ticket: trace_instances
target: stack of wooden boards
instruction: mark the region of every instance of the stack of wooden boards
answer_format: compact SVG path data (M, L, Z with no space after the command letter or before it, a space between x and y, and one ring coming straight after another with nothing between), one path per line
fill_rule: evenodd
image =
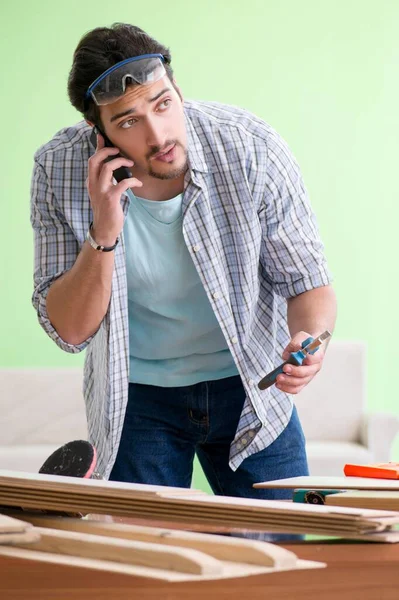
M300 489L311 490L340 490L339 493L328 494L324 495L325 505L336 507L349 507L363 509L395 511L399 514L399 481L394 479L381 479L369 477L324 477L304 476L272 481L255 484L254 488L287 488L296 490ZM399 531L395 540L399 542Z
M71 514L102 514L176 522L188 524L202 524L206 526L222 525L235 528L270 532L314 534L351 537L386 532L399 523L399 513L387 511L299 504L282 501L272 501L213 496L194 490L112 482L35 474L0 471L0 506L59 511Z
M3 543L0 537L0 556L35 561L113 572L173 582L202 581L254 576L282 571L325 567L324 563L300 560L292 552L265 542L244 540L212 535L111 523L65 517L22 513L24 521L29 519L29 523L0 514L0 535L8 535L2 530L15 532L15 538ZM30 531L31 538L22 538L24 531Z

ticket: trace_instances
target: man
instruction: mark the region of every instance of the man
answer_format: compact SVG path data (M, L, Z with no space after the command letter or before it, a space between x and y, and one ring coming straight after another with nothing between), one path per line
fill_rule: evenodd
M299 367L287 366L274 387L261 392L258 381L310 337L334 327L336 307L322 246L297 165L285 143L269 125L244 110L209 102L184 102L172 74L170 51L137 27L118 23L110 28L97 28L83 37L75 51L68 89L71 102L86 120L61 131L36 153L32 189L32 223L35 235L35 286L33 301L42 327L61 348L71 353L86 349L84 385L89 435L99 454L99 470L110 479L166 485L190 486L195 452L215 494L267 498L289 497L287 490L253 490L253 482L307 474L304 438L292 400L318 373L324 356L321 350ZM94 125L98 131L96 148L91 146L90 138Z

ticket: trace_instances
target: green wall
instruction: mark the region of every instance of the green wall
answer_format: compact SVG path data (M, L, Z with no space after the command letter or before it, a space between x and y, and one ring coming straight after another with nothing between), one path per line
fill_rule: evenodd
M0 42L2 63L0 188L1 192L0 331L0 366L63 366L81 364L84 357L65 354L50 341L38 325L30 300L32 289L32 237L29 220L29 190L33 151L62 127L81 118L67 101L66 83L74 48L82 35L91 28L121 20L137 24L171 47L176 78L186 97L219 101L243 106L267 120L286 138L300 163L323 236L339 302L339 316L335 337L366 340L369 345L369 408L399 413L396 385L398 320L396 304L399 287L397 279L398 202L397 177L399 154L398 77L399 55L398 33L399 2L352 0L320 1L222 0L146 2L91 0L62 2L17 0L0 9ZM399 440L395 458L399 461Z

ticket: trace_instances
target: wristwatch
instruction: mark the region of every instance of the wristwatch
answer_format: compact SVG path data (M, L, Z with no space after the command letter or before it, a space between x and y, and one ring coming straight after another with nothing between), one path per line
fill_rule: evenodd
M91 234L91 231L93 223L90 223L89 229L88 229L86 237L87 240L93 249L103 252L109 252L114 250L119 242L119 237L117 237L114 245L108 247L100 245L95 241Z

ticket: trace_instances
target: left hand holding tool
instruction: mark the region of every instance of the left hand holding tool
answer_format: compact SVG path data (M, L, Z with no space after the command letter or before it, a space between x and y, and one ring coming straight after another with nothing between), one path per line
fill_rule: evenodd
M327 330L316 338L311 337L308 333L301 331L296 334L285 349L283 355L284 362L261 380L258 385L261 390L266 389L275 383L279 390L292 394L297 394L311 381L321 368L324 357L324 351L320 347L324 341L326 341L331 337L331 333Z

